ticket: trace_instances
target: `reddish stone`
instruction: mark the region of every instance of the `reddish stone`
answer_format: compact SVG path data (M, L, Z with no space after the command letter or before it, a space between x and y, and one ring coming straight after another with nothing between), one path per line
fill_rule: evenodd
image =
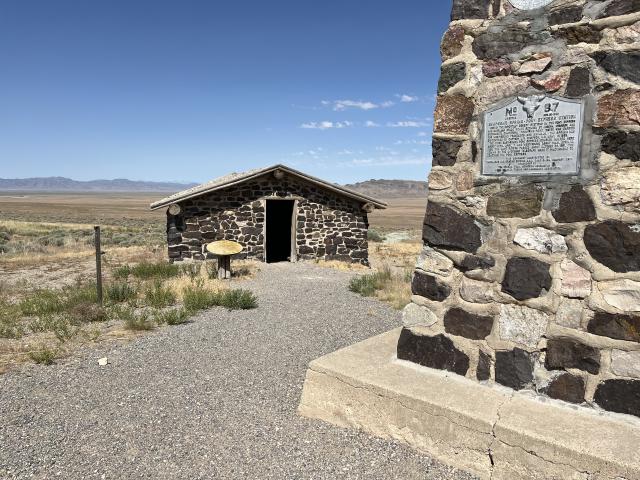
M507 76L511 74L511 62L505 59L501 58L500 59L490 60L483 64L483 73L486 77L490 78L498 76Z
M612 94L601 97L598 102L598 112L596 126L605 128L610 127L640 125L640 90L629 89L619 90Z
M467 134L474 110L474 103L463 95L442 95L437 97L437 103L434 115L434 131L438 133L463 134Z
M458 25L454 25L446 31L442 39L440 50L441 50L441 55L444 60L457 56L461 51L463 45L465 34L464 28Z
M558 72L545 79L532 80L532 84L537 88L544 90L548 92L556 92L564 85L568 78L568 74L565 72Z

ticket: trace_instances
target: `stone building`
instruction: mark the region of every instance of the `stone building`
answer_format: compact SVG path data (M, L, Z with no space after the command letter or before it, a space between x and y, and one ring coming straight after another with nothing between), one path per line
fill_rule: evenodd
M209 256L204 247L208 243L219 240L233 240L243 245L243 251L237 258L251 258L266 262L295 261L299 259L323 259L368 264L368 214L374 210L387 208L385 203L341 186L324 181L283 165L273 166L225 176L167 197L151 205L152 210L167 208L167 231L169 261L181 261L186 259L203 260Z
M640 2L628 0L589 1L581 0L454 0L451 23L441 44L443 62L439 81L433 140L433 167L423 233L424 248L413 277L413 303L405 312L406 325L398 344L398 357L429 367L448 370L489 385L498 384L517 390L526 390L583 406L640 416ZM547 171L486 174L491 165L482 161L501 139L482 138L492 113L524 108L529 116L558 130L553 121L554 107L581 104L583 121L576 137L578 158L575 170L557 174L555 162ZM546 142L554 130L547 130L536 142ZM523 138L509 146L515 151Z

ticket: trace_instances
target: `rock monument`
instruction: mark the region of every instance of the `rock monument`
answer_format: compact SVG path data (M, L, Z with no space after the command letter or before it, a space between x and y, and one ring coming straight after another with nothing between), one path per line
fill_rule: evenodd
M432 178L422 233L424 246L412 278L412 301L403 312L404 327L311 362L300 405L301 414L401 440L444 461L488 479L640 479L640 235L640 0L453 0L452 20L441 41L442 64L434 120Z

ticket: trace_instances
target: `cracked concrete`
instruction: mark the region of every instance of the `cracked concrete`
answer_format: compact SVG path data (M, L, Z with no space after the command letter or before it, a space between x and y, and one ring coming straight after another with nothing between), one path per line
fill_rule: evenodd
M482 385L451 373L424 368L395 359L395 351L399 330L394 330L313 361L309 366L299 409L300 414L347 427L354 427L384 438L395 438L444 462L470 472L483 479L500 480L528 479L587 480L640 480L640 465L636 450L640 444L640 421L634 417L594 411L537 396L533 393L517 392L503 387Z

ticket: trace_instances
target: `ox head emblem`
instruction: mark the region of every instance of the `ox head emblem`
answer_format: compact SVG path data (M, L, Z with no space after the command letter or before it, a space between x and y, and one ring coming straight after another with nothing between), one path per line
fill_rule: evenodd
M529 97L522 97L518 96L517 101L523 105L523 109L527 114L529 119L533 118L535 113L541 105L542 101L547 97L543 94L541 95L536 95Z

